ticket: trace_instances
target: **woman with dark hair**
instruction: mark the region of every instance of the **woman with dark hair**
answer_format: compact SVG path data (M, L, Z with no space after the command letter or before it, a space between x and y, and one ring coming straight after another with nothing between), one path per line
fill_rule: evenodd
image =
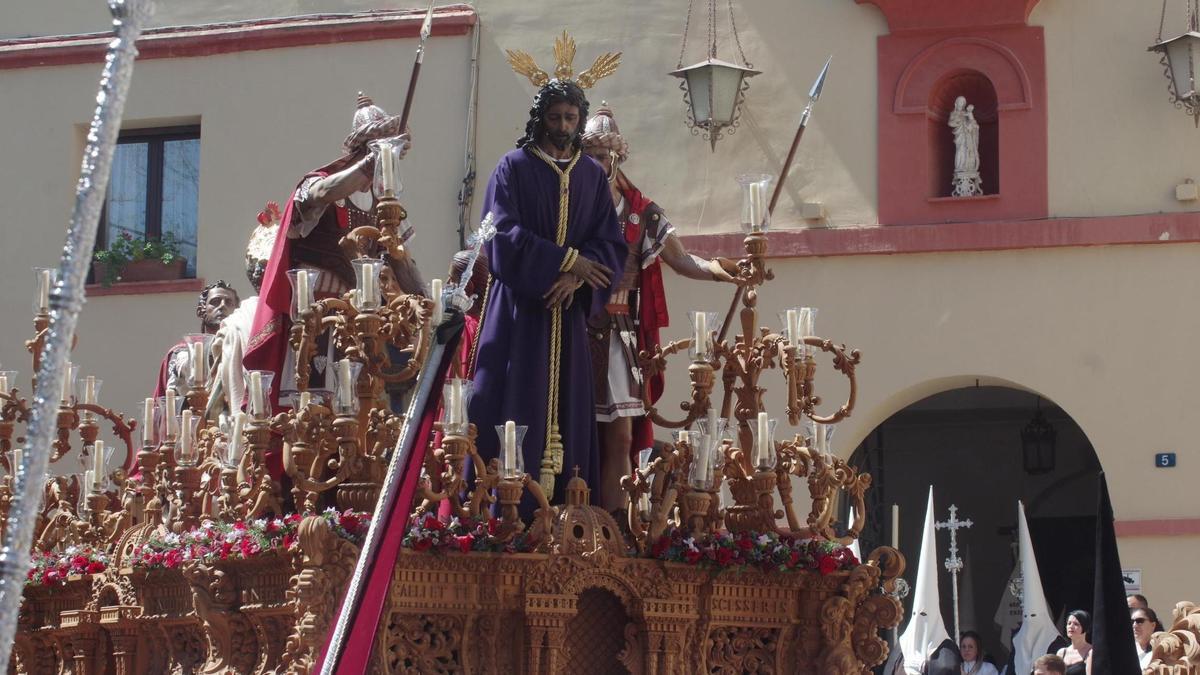
M976 631L966 631L961 634L959 645L960 653L962 658L961 671L962 675L998 675L998 671L994 665L983 660L983 648L981 636Z
M1082 610L1074 610L1069 613L1066 623L1066 636L1071 642L1070 646L1058 650L1057 655L1062 658L1066 666L1066 675L1085 675L1090 672L1090 667L1092 646L1090 640L1091 615L1086 611Z
M1131 611L1131 619L1134 636L1141 668L1146 668L1151 660L1151 648L1150 639L1158 624L1158 619L1155 612L1148 608L1138 608Z

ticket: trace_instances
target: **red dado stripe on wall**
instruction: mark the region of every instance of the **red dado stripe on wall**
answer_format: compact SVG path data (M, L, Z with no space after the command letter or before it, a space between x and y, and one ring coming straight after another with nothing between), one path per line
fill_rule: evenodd
M1155 536L1177 536L1200 535L1200 518L1181 519L1130 520L1126 521L1119 520L1114 523L1116 535L1120 537Z
M770 232L769 258L796 257L990 251L1038 248L1144 244L1200 243L1200 212L1179 213L1097 217L1059 218L1015 221L942 223L925 225L884 225L838 228L780 229ZM744 256L743 235L739 233L692 235L682 237L685 247L698 255L736 257Z
M226 53L315 45L417 37L426 12L421 10L384 10L355 13L311 15L176 27L157 28L146 30L138 41L139 59L184 58ZM94 33L85 35L57 36L0 40L0 70L102 62L111 33ZM477 13L469 5L451 5L434 9L432 36L466 35L478 19Z

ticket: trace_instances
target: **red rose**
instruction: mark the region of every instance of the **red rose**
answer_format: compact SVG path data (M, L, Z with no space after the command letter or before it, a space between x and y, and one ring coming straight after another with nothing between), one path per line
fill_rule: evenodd
M838 569L838 562L831 556L821 556L818 562L818 570L822 575L826 575L835 571Z
M267 534L273 533L279 530L279 524L274 520L268 520L265 526L264 530Z
M250 538L242 539L239 545L240 551L243 557L248 558L260 552L260 548L254 540Z
M355 533L360 525L360 519L349 511L339 516L338 525L348 532ZM436 522L440 524L440 520Z
M45 573L42 580L43 584L47 586L52 585L57 581L60 575L57 571L53 569L48 569Z
M285 549L291 549L296 540L295 534L289 532L283 536L283 544L282 544Z
M733 549L722 547L716 548L716 561L720 566L725 566L731 563L735 556L735 552Z
M686 562L690 564L695 564L701 559L702 555L698 550L694 550L688 549L684 554Z
M499 520L494 517L488 518L487 527L487 533L492 536L495 536L499 530L500 524Z
M754 544L753 540L748 537L740 537L736 542L737 547L744 551L748 551L752 548Z
M247 529L246 524L242 521L238 520L233 525L233 529L241 531Z
M664 535L658 539L654 544L652 548L652 555L655 557L661 557L670 546L670 539Z
M88 564L86 568L86 572L91 574L105 571L106 567L104 563L99 561L93 561Z
M182 562L183 557L181 551L177 549L173 549L165 553L163 560L164 565L168 568L177 568Z
M473 536L468 534L464 536L456 536L455 539L463 553L467 553L471 551L474 539Z
M427 515L423 523L423 528L438 531L445 529L445 525L434 515Z
M425 551L429 549L433 542L429 539L424 538L420 538L415 541L413 545L414 550L419 551Z
M787 564L788 567L796 567L800 560L800 553L794 550L790 552Z
M233 551L233 544L229 542L223 542L220 547L218 555L221 560L226 560Z

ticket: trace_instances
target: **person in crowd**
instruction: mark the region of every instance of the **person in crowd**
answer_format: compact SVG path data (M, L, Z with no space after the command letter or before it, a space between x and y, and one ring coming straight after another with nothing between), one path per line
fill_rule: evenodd
M1145 596L1140 594L1134 594L1127 596L1127 603L1130 610L1141 609L1145 609L1149 607L1148 602Z
M1064 662L1066 675L1085 675L1090 672L1090 664L1092 647L1090 640L1091 616L1086 610L1077 609L1070 612L1066 622L1066 635L1071 644L1059 650L1057 654Z
M1146 606L1132 610L1131 615L1132 626L1141 668L1148 666L1151 660L1151 647L1150 640L1158 625L1158 619L1155 612Z
M998 675L998 669L992 664L983 660L983 645L981 636L976 631L964 631L960 637L959 648L962 659L961 670L962 675Z
M1054 655L1045 655L1034 660L1032 675L1064 675L1067 671L1063 660L1060 656Z

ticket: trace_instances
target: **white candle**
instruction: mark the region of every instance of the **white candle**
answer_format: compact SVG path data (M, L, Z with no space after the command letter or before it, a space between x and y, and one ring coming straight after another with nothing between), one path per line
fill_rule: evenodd
M98 486L105 473L104 450L104 442L101 440L96 440L94 444L93 451L94 455L93 460L93 472Z
M696 352L705 356L708 352L707 338L708 334L707 321L707 316L705 312L695 312L694 337Z
M186 458L190 456L193 443L191 425L193 414L191 410L187 409L182 412L182 426L180 444L180 456Z
M145 398L144 403L143 428L143 443L147 445L151 443L153 439L154 409L154 398Z
M353 398L351 372L351 361L348 359L342 359L338 364L339 390L339 396L342 406L347 408L351 406Z
M247 417L246 413L240 411L235 417L230 435L229 442L230 451L229 456L231 463L236 462L240 456L240 452L243 442L243 431Z
M768 441L769 427L768 414L765 412L759 412L757 418L757 442L753 458L756 467L764 464L768 447Z
M709 438L708 445L714 447L719 443L720 439L718 435L718 423L719 419L716 410L710 406L707 417L707 426L709 434Z
M12 464L13 475L15 476L22 464L23 454L23 450L18 447L13 449L12 456L13 466Z
M298 406L300 410L306 409L311 402L311 393L307 391L304 391L299 393L299 401Z
M191 343L191 364L193 381L197 387L205 385L206 365L206 360L204 348L204 344L201 340Z
M47 269L41 269L38 274L38 307L40 313L48 313L49 296L51 283L51 270Z
M435 278L431 282L431 293L434 303L431 318L431 326L437 326L442 323L443 315L443 302L442 298L443 286L443 280Z
M826 453L824 427L821 423L814 421L813 424L814 433L813 440L813 449L823 455Z
M85 380L84 403L87 404L96 404L95 385L96 380L95 376L87 376Z
M71 397L71 389L74 378L73 376L75 367L71 362L67 362L65 366L65 375L62 388L62 400L64 403L69 401Z
M253 371L250 378L251 413L257 417L261 417L265 415L265 405L263 393L262 378L262 373L258 371Z
M389 197L394 196L395 184L392 146L391 142L382 142L380 145L380 151L377 161L381 162L381 170L384 195Z
M453 425L461 424L462 380L458 378L451 379L450 395L450 399L446 413L448 424Z
M504 451L505 467L508 472L515 475L516 469L516 425L514 421L510 420L505 422L504 431Z
M800 343L799 326L799 318L797 310L789 308L786 312L786 328L788 343L794 347L798 347Z
M296 310L299 315L312 304L311 290L309 286L309 274L307 270L302 269L296 274L297 284Z
M751 183L749 186L749 214L751 231L756 232L760 231L762 218L761 209L761 192L762 186L758 183Z
M682 445L689 443L689 436L687 430L680 430L678 433L678 437L677 444Z
M899 546L899 508L898 504L892 504L892 522L891 543L892 547L898 550Z
M176 396L173 389L167 389L165 396L165 402L166 410L163 412L166 419L167 436L171 437L175 437L177 431L175 427Z
M363 273L361 294L361 301L364 308L373 308L377 302L377 292L375 289L375 272L376 268L374 264L366 264L363 269Z
M0 374L0 393L4 393L7 394L9 390L9 385L7 375Z
M99 491L96 478L95 477L95 473L93 469L87 469L84 473L84 484L90 489L94 491Z

